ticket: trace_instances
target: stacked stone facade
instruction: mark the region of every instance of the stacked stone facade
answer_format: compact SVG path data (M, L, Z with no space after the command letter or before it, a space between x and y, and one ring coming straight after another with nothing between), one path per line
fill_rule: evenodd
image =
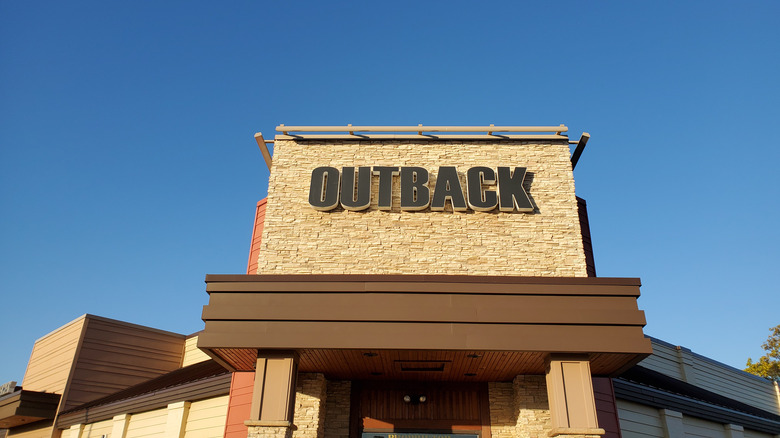
M503 140L494 142L434 141L390 141L300 140L276 139L257 273L262 274L365 274L468 275L584 277L587 273L568 143L562 140L535 141ZM362 211L348 211L340 207L327 211L318 211L308 203L312 169L324 166L339 168L367 166L421 166L430 172L429 188L434 191L439 166L456 166L462 187L466 189L466 171L472 167L526 167L527 171L524 187L534 206L534 212L454 212L448 203L445 211L400 211L400 178L394 178L392 209L378 210L378 178L372 178L371 207ZM493 438L520 438L547 437L552 427L544 376L519 376L512 382L493 382L489 384L490 431ZM294 423L285 438L348 438L350 426L350 381L326 381L319 373L299 376ZM250 438L265 438L250 427Z
M292 438L320 438L324 435L325 417L325 408L327 401L327 383L323 374L317 373L299 373L297 381L294 418L293 425L294 423Z
M548 437L552 427L547 395L547 390L544 376L530 375L522 375L516 377L513 382L490 382L489 391L491 426L491 438L537 438Z
M353 141L277 140L274 149L274 160L269 183L268 200L257 274L448 274L583 277L587 274L567 141L532 142L528 141L472 142L442 141L419 142L409 141ZM534 212L453 212L448 203L445 211L400 211L400 178L394 178L393 207L389 212L377 209L378 179L373 178L371 207L361 212L347 211L340 207L326 212L315 210L308 202L312 170L322 166L341 168L351 166L416 166L426 168L430 173L430 188L435 188L438 166L456 166L464 188L466 171L474 166L499 167L527 167L527 173L524 186L535 208Z
M324 438L349 438L351 381L328 381L327 386L327 398L325 408L325 417Z
M297 379L293 422L291 426L288 422L250 420L245 422L248 428L248 438L320 438L324 437L325 417L325 408L327 397L327 381L322 373L300 373Z
M292 438L292 429L288 426L270 426L251 424L253 422L247 422L248 432L247 438Z

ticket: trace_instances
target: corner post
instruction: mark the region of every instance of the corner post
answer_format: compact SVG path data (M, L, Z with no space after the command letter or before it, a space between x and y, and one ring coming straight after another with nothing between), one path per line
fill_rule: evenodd
M605 434L605 430L598 427L594 395L589 364L587 355L569 355L553 354L548 358L546 379L552 426L549 436L584 437L599 437Z
M254 385L250 417L245 423L248 427L248 438L288 438L292 436L296 381L299 356L296 351L260 350L257 356Z

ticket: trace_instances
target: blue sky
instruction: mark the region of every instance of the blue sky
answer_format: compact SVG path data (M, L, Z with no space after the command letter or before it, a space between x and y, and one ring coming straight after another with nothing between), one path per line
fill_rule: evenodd
M265 196L268 174L252 135L261 130L269 139L278 124L567 125L572 139L587 131L593 136L575 172L578 195L588 200L598 275L643 278L641 305L648 318L646 333L740 368L748 357L759 357L770 326L780 324L778 305L780 150L774 139L780 119L780 35L778 2L249 2L49 2L0 0L0 266L3 316L0 321L0 381L21 380L34 340L85 312L184 333L202 330L201 308L207 301L203 280L206 273L245 273L255 202Z

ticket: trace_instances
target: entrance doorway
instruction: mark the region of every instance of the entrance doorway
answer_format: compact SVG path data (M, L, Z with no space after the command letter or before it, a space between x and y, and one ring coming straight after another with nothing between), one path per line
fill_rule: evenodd
M352 426L350 434L352 438L490 438L490 421L487 383L394 381L364 381L352 383Z

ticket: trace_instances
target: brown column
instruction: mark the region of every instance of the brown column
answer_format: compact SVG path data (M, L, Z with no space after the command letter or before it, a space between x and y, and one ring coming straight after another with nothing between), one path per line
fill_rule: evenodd
M598 427L597 417L589 363L587 355L554 355L549 356L546 379L552 424L550 436L585 437L593 436L598 437L605 434L605 430Z
M255 373L255 378L251 408L250 419L244 423L248 426L248 438L289 438L292 434L292 424L294 411L296 378L297 374L298 354L294 351L262 350L258 352Z

